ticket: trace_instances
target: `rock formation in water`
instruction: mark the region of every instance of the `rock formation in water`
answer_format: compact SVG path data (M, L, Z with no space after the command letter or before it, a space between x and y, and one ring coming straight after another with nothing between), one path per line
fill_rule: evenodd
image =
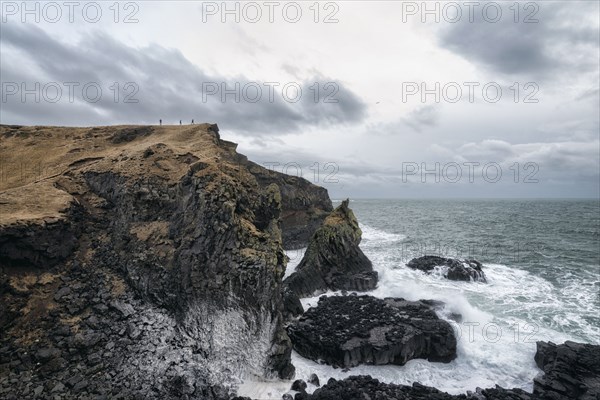
M470 281L487 282L485 275L482 269L483 265L476 260L459 260L435 256L424 256L410 260L406 265L410 268L420 270L430 274L437 267L442 268L443 274L448 280L463 281Z
M79 128L0 126L0 152L3 166L0 188L0 398L145 398L192 398L207 399L226 398L244 375L292 377L294 369L290 362L291 344L282 324L282 279L286 259L282 246L282 214L294 215L284 226L291 226L290 241L298 243L311 234L310 228L331 209L326 191L305 181L262 169L235 152L236 144L221 140L216 125L203 124L179 127L124 126ZM306 211L302 216L295 198L301 198Z
M532 398L530 394L518 389L508 390L500 388L490 389L477 389L477 391L458 395L451 395L431 387L425 386L415 382L411 385L400 385L384 383L369 376L352 376L342 380L330 379L322 388L318 389L311 395L302 395L295 400L338 400L344 399L400 400L514 400L528 400Z
M348 290L365 291L375 289L377 282L377 273L373 269L370 261L359 247L362 233L353 212L348 206L349 201L345 199L324 221L312 237L303 258L293 274L284 281L285 286L298 297L307 297L330 290Z
M452 328L449 323L437 317L431 306L423 302L413 302L398 298L377 299L373 296L323 296L319 299L318 306L310 309L287 328L295 350L301 355L312 360L322 360L331 365L342 367L352 367L362 364L393 364L402 365L413 358L424 358L430 361L449 362L455 358L457 342Z
M549 342L538 342L535 360L544 373L534 379L534 394L518 389L506 389L499 386L485 389L478 388L465 394L451 395L414 382L412 386L383 383L369 376L351 376L343 380L330 379L325 386L315 390L313 394L297 394L296 400L373 399L382 400L540 400L595 400L600 398L600 346L567 341L562 346Z

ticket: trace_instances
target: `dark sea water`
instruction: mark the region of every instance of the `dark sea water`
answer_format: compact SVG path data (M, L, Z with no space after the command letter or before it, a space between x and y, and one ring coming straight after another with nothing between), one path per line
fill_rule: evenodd
M417 255L433 254L465 258L475 258L482 262L496 265L504 270L525 272L527 277L517 284L529 291L506 299L495 299L493 303L506 304L506 309L498 310L491 306L490 310L520 316L583 341L591 342L600 340L600 202L595 200L528 200L356 200L350 204L366 232L363 247L384 260L387 267L394 268L394 264L401 265ZM371 230L404 236L399 245L392 248L384 241L377 243L377 237L369 238ZM540 287L534 285L539 281Z
M458 358L449 364L431 363L425 360L412 360L403 366L359 366L346 372L313 362L293 353L293 362L297 369L297 378L306 379L313 371L318 374L322 382L331 377L338 379L357 374L369 374L383 381L406 384L416 381L452 393L462 393L480 387L517 387L532 391L532 379L540 372L534 361L537 340L559 343L569 340L598 344L600 339L600 202L587 200L453 200L355 200L350 202L363 232L361 247L379 273L378 288L369 294L379 297L403 297L409 299L436 299L446 302L446 308L439 314L453 325L458 337ZM407 268L405 264L414 257L427 254L476 259L483 263L488 283L454 282L443 278L442 271L429 275ZM257 393L265 398L281 396L280 391L287 385L279 385L279 391L272 384ZM302 251L292 251L287 253L291 259L286 275L291 273L302 257ZM318 297L301 300L305 308L316 305ZM458 323L455 314L460 314L462 318Z

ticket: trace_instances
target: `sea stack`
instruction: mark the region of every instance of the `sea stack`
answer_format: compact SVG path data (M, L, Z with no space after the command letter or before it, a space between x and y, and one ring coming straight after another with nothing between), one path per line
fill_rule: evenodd
M355 216L349 206L349 200L345 200L331 213L325 219L322 225L313 235L303 258L293 274L284 281L284 285L298 297L307 297L322 293L328 290L341 290L366 291L374 289L377 284L377 272L373 270L372 263L362 251L359 246L362 234Z

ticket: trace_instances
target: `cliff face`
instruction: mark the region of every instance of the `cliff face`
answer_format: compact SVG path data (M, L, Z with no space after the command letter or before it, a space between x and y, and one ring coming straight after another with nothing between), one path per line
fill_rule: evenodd
M220 140L216 125L207 124L181 127L111 127L89 128L0 127L0 149L3 165L0 196L1 331L0 356L0 395L50 393L55 383L78 377L54 392L79 398L113 389L112 396L223 398L239 378L247 375L292 377L291 345L282 325L281 279L285 269L281 229L282 210L288 216L312 208L315 216L331 205L326 192L307 182L262 169L235 152L235 144ZM283 220L292 241L298 242L302 229L310 229L311 219ZM9 172L24 161L44 172L31 176ZM17 377L19 385L9 383Z
M272 170L268 170L248 160L245 156L238 157L238 162L246 167L251 174L253 174L259 184L265 186L275 183L280 188L282 208L281 221L283 246L286 250L297 249L307 247L310 239L314 233L333 209L331 201L325 188L319 187L302 178L283 174Z

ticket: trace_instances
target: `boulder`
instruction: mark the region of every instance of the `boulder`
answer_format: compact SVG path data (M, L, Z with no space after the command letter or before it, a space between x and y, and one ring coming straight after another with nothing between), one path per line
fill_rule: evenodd
M330 365L347 368L363 364L393 364L402 365L413 358L424 358L430 361L449 362L455 358L457 342L452 328L449 323L438 318L430 305L419 301L413 302L398 298L377 299L373 296L346 296L320 297L317 307L310 309L288 327L288 333L294 348L300 355L316 361L321 360Z
M436 267L441 267L444 275L448 280L463 281L470 281L487 282L485 275L482 269L482 264L476 260L472 259L460 260L435 256L422 256L422 257L411 259L407 265L409 268L416 269L429 273L435 270Z
M313 385L318 387L320 386L320 382L318 376L314 373L312 373L309 378L307 382Z
M534 394L544 398L556 400L571 399L591 400L600 398L600 345L585 344L568 341L561 345L557 345L551 342L538 341L535 361L539 368L544 371L544 375L534 379Z
M303 258L293 274L288 277L284 282L285 287L300 297L307 297L330 290L347 290L366 291L374 289L377 283L377 272L373 271L372 264L359 247L362 233L353 212L348 206L350 200L344 200L324 221L322 225L313 235Z

